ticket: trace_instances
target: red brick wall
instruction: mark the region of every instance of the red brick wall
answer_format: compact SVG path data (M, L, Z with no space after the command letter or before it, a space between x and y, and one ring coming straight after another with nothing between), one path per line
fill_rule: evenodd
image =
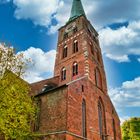
M86 100L87 114L87 138L90 140L100 140L99 132L98 115L98 102L100 98L102 99L105 109L106 127L107 135L110 135L108 136L113 137L113 133L112 120L114 117L116 125L116 129L117 135L118 135L116 140L121 140L120 129L120 124L119 119L112 105L108 96L109 95L104 94L100 89L96 88L94 84L87 79L89 78L85 78L85 79L78 81L69 85L68 90L68 116L67 125L68 131L69 131L81 136L82 134L82 110L82 100L84 99ZM82 85L84 85L84 92L82 92L81 84ZM112 109L114 113L113 115L112 113Z
M66 114L67 106L66 108L67 101L66 103L67 93L67 89L65 88L60 88L62 89L53 90L53 91L48 93L41 96L40 95L41 103L40 117L39 128L39 132L44 133L54 132L66 130Z

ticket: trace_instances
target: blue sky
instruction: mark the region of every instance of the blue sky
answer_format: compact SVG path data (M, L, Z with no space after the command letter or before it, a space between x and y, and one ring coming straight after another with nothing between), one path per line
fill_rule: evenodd
M122 120L127 118L131 116L140 116L140 48L140 7L139 9L140 2L139 0L135 0L135 2L131 0L108 0L108 2L101 0L82 0L85 11L88 18L99 33L100 44L102 50L107 79L108 82L109 94L116 108L118 113ZM71 5L72 1L70 0L25 0L0 0L0 42L5 42L12 45L16 48L17 52L23 52L27 58L32 58L34 63L28 70L28 74L24 78L30 82L34 82L46 78L51 77L53 73L52 74L55 58L55 51L57 44L57 29L66 23L69 17L70 13Z

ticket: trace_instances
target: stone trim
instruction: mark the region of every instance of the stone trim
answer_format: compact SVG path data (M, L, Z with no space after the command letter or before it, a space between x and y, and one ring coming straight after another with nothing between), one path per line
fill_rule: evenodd
M67 134L73 136L74 136L83 140L90 140L88 139L83 137L77 134L73 133L69 131L57 131L55 132L43 134L37 134L40 136L44 136L45 137L46 136L60 134Z
M65 85L69 85L73 83L83 79L88 78L88 76L84 76L82 77L81 77L68 83Z

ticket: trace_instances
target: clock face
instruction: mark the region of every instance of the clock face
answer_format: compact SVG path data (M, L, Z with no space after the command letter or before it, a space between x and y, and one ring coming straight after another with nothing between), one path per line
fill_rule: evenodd
M75 28L76 27L76 23L74 22L70 24L66 27L65 32L69 32Z

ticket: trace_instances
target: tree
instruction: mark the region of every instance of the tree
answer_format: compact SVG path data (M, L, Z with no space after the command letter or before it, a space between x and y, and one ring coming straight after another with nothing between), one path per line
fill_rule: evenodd
M140 140L140 118L132 118L128 120L123 123L122 128L122 134L123 140Z
M0 44L0 134L4 136L5 140L12 139L21 140L25 138L31 134L31 127L30 129L31 124L30 123L35 119L35 115L36 109L33 104L32 100L29 94L30 89L28 83L21 79L20 76L23 75L25 69L26 63L25 58L24 60L23 54L20 54L16 55L13 47L8 47L4 44Z

